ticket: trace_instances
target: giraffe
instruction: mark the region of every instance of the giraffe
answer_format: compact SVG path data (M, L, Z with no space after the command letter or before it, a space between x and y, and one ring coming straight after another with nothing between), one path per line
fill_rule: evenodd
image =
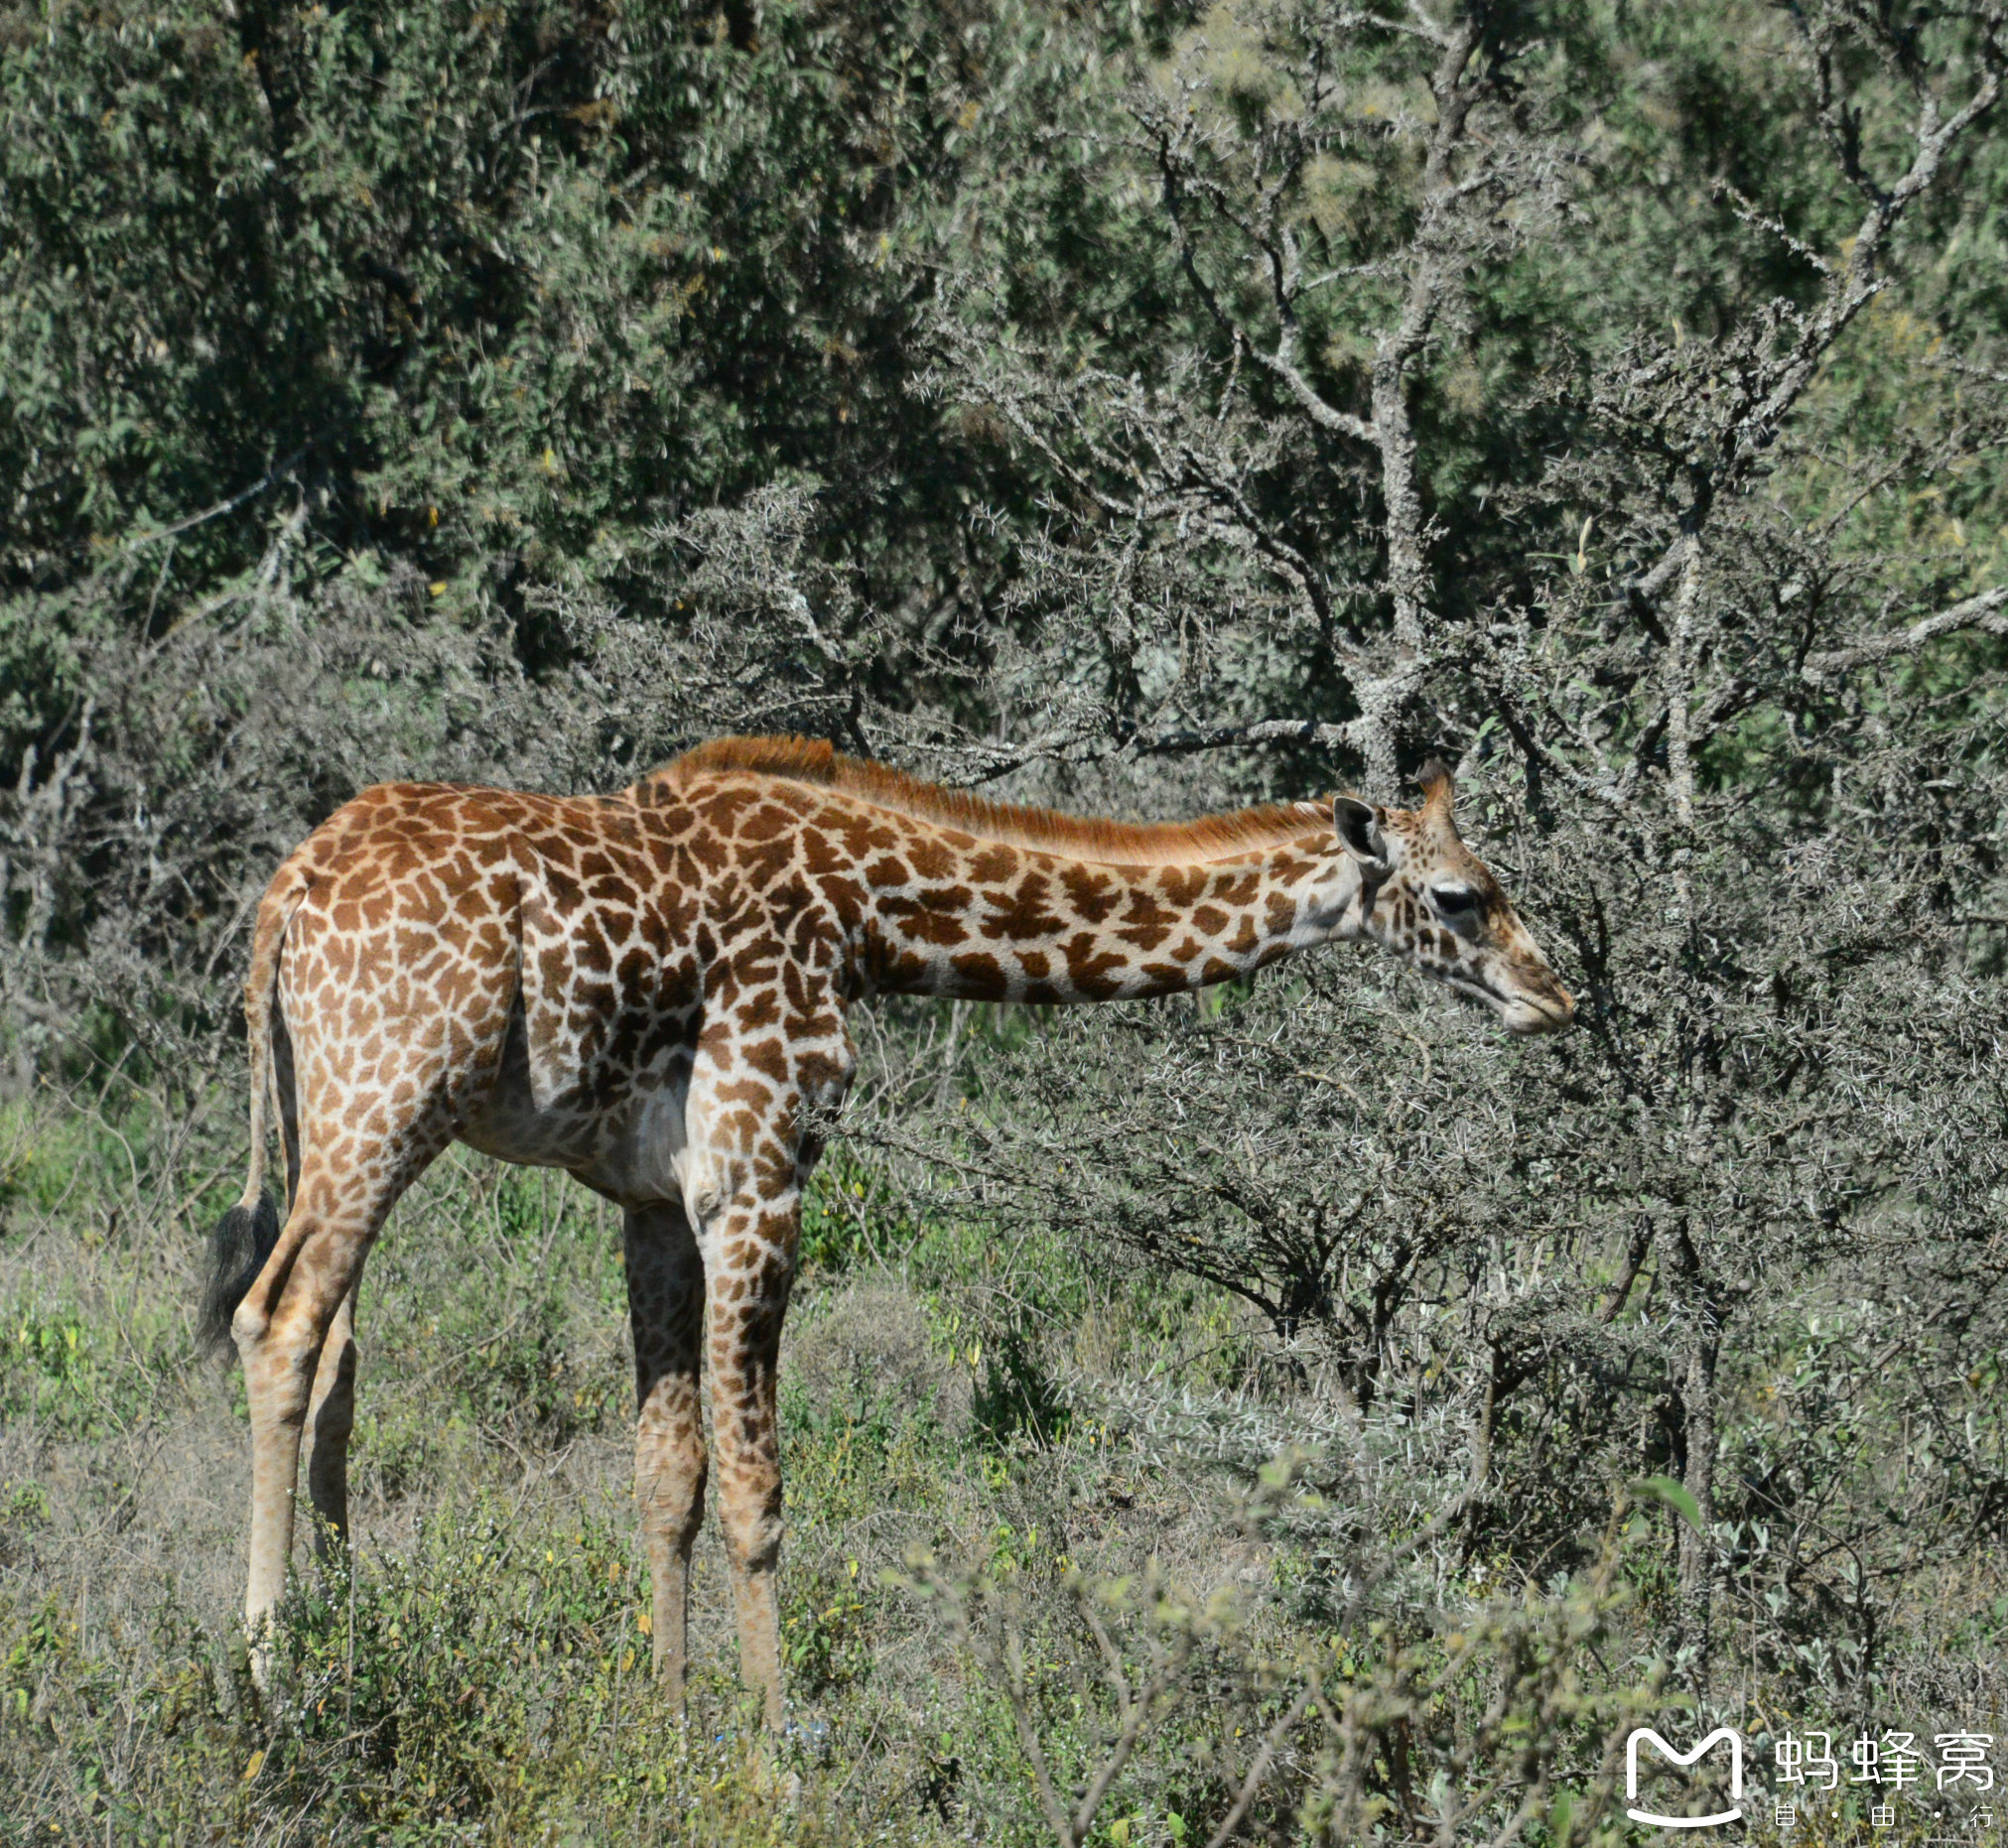
M1371 939L1485 1007L1516 1035L1565 1030L1575 1007L1495 879L1458 837L1451 774L1430 764L1419 809L1393 810L1344 794L1172 824L1127 825L987 802L798 738L725 738L695 749L615 795L566 799L464 785L392 784L368 789L329 818L279 868L257 912L245 995L251 1062L251 1163L244 1193L213 1236L206 1331L233 1339L246 1374L253 1455L246 1625L260 1681L270 1674L270 1620L290 1567L300 1451L323 1544L346 1544L346 1459L356 1383L356 1295L365 1254L399 1196L454 1138L513 1163L558 1166L621 1208L637 1397L635 1491L651 1581L654 1667L670 1700L684 1699L690 1556L713 1470L733 1585L742 1674L776 1727L784 1714L775 1585L783 1516L774 1384L805 1184L820 1152L814 1125L842 1100L856 1066L846 1008L872 992L1068 1004L1163 994L1225 981L1329 940ZM280 1129L288 1207L282 1222L263 1185L268 1109ZM704 1441L700 1378L712 1378L712 1445Z

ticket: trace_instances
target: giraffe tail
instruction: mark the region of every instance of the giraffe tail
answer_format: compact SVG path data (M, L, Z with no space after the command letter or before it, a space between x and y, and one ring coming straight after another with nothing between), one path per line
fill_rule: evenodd
M250 1081L250 1153L248 1177L242 1195L215 1226L209 1237L197 1328L199 1344L207 1352L220 1351L229 1339L235 1310L255 1281L280 1238L280 1221L276 1205L265 1189L266 1116L272 1093L272 1029L281 950L285 933L305 891L304 883L282 887L277 881L260 903L244 994Z

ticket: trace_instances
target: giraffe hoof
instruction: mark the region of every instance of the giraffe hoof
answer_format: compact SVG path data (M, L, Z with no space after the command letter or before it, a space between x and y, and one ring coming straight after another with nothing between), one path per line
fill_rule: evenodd
M275 1678L273 1652L268 1635L262 1628L255 1638L239 1632L231 1636L226 1647L228 1664L241 1694L248 1693L250 1700L268 1716L272 1711L275 1695Z

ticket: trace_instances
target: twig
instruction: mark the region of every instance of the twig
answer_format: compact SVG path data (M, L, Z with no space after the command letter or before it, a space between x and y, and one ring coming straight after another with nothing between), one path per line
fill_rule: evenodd
M1815 684L1828 681L1855 668L1915 653L1932 641L1950 632L1975 631L1995 636L2008 636L2008 586L1983 592L1912 624L1907 628L1882 635L1858 637L1843 646L1807 658L1802 670L1804 678Z
M1224 1848L1242 1821L1272 1764L1276 1747L1284 1736L1301 1720L1313 1697L1315 1681L1305 1686L1297 1698L1267 1734L1235 1800L1208 1843L1208 1848Z
M229 513L282 480L309 454L324 441L340 432L342 426L333 424L316 433L296 450L270 466L260 478L230 497L208 508L127 542L122 553L129 554L164 539L172 538L201 524Z

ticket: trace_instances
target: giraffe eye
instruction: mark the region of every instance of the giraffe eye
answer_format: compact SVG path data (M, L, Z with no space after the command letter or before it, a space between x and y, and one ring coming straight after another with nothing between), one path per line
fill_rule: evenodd
M1436 909L1446 917L1469 917L1476 911L1478 904L1478 893L1468 886L1439 886L1430 888L1429 896Z

